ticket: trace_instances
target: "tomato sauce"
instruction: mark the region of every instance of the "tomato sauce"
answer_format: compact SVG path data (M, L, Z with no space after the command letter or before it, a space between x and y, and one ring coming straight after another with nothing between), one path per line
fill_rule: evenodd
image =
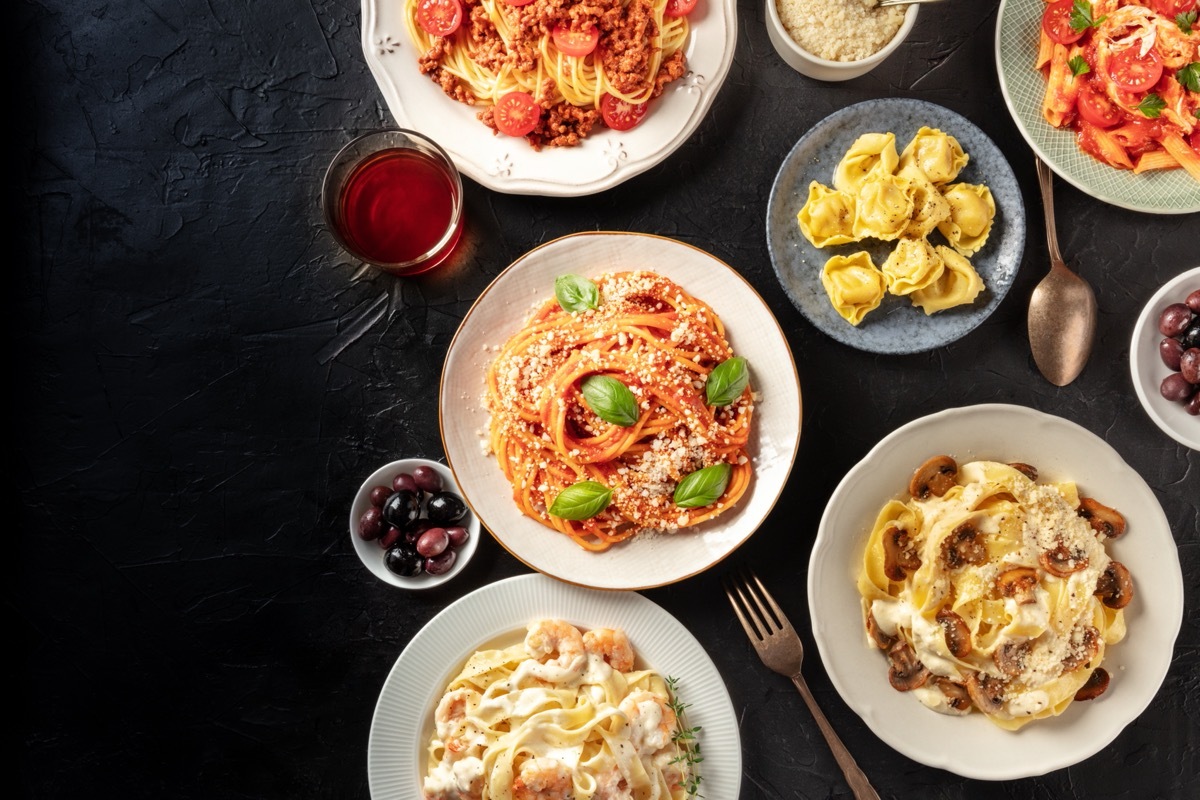
M366 260L379 265L402 264L426 257L407 272L422 271L436 265L452 250L461 232L461 214L456 217L458 194L455 182L445 168L427 155L413 150L394 148L374 153L355 167L342 190L336 221L341 235L348 247ZM436 248L453 225L455 230L443 247Z

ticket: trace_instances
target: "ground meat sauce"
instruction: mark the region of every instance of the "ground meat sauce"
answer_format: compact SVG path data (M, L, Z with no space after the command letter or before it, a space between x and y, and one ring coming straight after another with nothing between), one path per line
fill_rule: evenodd
M660 35L649 0L631 0L626 7L618 0L538 0L521 7L501 2L496 6L515 34L511 49L506 48L493 22L478 0L463 0L468 33L475 62L494 72L506 66L525 72L536 72L540 39L560 24L578 31L593 26L600 32L598 51L607 81L620 92L630 94L642 92L650 85L652 98L661 95L666 85L686 74L686 58L681 50L664 59L653 78L645 76L655 51L650 42ZM543 115L537 127L525 137L534 148L578 145L597 123L603 124L599 109L543 100ZM451 50L452 38L430 37L433 45L419 60L420 73L428 75L451 97L470 106L477 104L476 96L442 65ZM492 107L477 113L479 120L498 133ZM541 97L556 95L553 80L547 78L542 87Z

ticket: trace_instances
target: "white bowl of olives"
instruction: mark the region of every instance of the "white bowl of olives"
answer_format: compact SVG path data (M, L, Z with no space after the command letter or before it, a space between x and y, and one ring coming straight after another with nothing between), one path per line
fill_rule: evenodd
M360 487L351 506L349 520L350 537L356 552L366 567L381 580L403 589L426 589L441 585L459 573L474 554L478 543L479 523L465 503L451 470L441 463L421 458L396 460L376 470Z

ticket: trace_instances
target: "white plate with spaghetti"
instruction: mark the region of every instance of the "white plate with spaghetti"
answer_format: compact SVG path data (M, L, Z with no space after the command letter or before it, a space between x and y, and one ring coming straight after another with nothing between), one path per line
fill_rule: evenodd
M553 240L519 258L491 283L464 318L446 356L439 396L439 416L444 449L462 494L482 523L509 552L532 568L571 583L603 589L638 589L669 584L698 573L723 560L755 531L770 512L784 488L798 448L801 422L800 388L795 366L785 337L768 306L744 278L720 260L690 245L662 237L625 233L584 233ZM555 278L566 274L591 275L651 269L710 306L725 324L725 334L735 355L745 357L755 398L750 436L745 448L753 471L748 488L735 505L714 518L673 532L637 536L598 553L583 548L574 539L524 515L514 499L514 490L489 449L490 418L486 401L489 367L506 341L522 327L534 309L554 297Z
M808 592L813 633L830 680L846 702L885 743L918 762L980 780L1007 780L1039 775L1080 762L1104 748L1153 701L1168 671L1183 612L1183 581L1174 539L1164 512L1148 485L1105 441L1071 421L1016 405L986 404L946 410L909 422L884 438L840 481L824 511L810 561ZM915 467L937 454L947 454L961 463L978 460L1029 463L1038 470L1040 482L1075 481L1081 495L1092 497L1119 511L1127 520L1127 533L1107 545L1110 555L1130 569L1136 589L1131 603L1124 609L1127 636L1105 652L1103 666L1112 677L1105 695L1088 702L1074 702L1059 716L1035 720L1019 731L1004 730L974 711L966 716L946 716L926 707L909 693L897 691L889 684L887 659L868 644L856 580L876 515L888 500L909 498L905 491Z
M1162 170L1137 174L1102 163L1081 150L1074 130L1053 128L1041 115L1047 80L1036 67L1042 16L1047 7L1045 0L1002 0L998 14L995 42L995 55L1000 86L1006 104L1020 132L1032 149L1061 177L1087 194L1109 204L1132 210L1160 214L1176 214L1200 211L1200 184L1183 169Z
M606 190L660 163L686 141L704 118L732 64L736 41L736 9L734 0L701 0L688 15L690 31L684 52L687 62L685 75L667 85L663 95L653 100L644 121L624 133L597 125L581 144L571 147L548 147L536 152L522 137L496 135L475 117L479 108L453 100L429 77L418 70L419 53L406 28L404 0L363 0L362 43L366 60L398 125L426 134L449 152L461 172L488 188L504 193L552 196L582 196Z
M705 759L699 766L700 793L708 797L738 800L742 766L739 732L731 699L718 671L702 645L674 617L653 602L635 593L600 592L567 585L540 575L524 575L493 583L466 595L440 612L408 643L385 680L373 717L368 748L368 780L373 800L407 800L421 796L420 787L426 772L426 746L433 728L433 713L448 682L476 650L521 642L528 622L542 618L560 618L580 628L611 627L624 629L643 664L677 681L679 701L687 704L686 725L701 728L698 739Z

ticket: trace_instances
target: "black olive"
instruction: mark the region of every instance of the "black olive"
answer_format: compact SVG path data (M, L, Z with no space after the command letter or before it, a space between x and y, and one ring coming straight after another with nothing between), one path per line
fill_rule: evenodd
M416 551L401 545L396 545L387 550L385 557L385 564L390 571L402 577L416 577L423 571L425 559L416 553Z
M427 515L429 520L443 526L452 525L462 519L467 512L467 508L463 500L455 494L448 492L439 492L430 498L427 505Z
M401 490L391 494L385 502L382 508L382 513L385 521L402 531L408 530L419 517L421 501L419 495L411 491Z
M1188 328L1178 337L1185 350L1196 347L1200 347L1200 319L1194 319Z

